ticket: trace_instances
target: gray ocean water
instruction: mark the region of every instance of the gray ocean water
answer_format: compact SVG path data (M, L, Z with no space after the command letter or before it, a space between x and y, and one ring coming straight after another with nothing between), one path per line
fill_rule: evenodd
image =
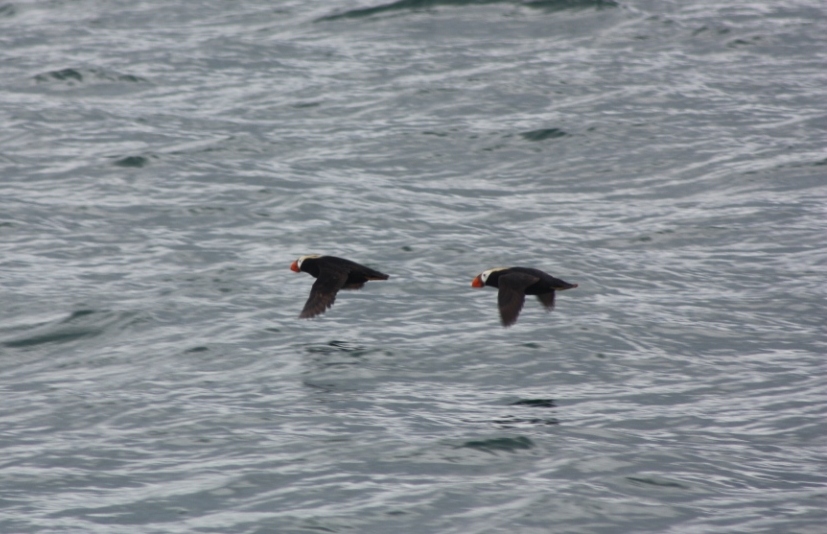
M827 515L827 8L821 0L746 1L560 0L523 1L387 0L202 2L10 0L0 10L0 533L94 533L822 533ZM550 315L531 297L514 328L500 327L495 289L471 289L471 278L487 268L510 265L537 267L580 287L560 294ZM291 261L309 252L343 256L391 274L391 279L341 294L328 314L308 322L297 319L314 279L288 270Z

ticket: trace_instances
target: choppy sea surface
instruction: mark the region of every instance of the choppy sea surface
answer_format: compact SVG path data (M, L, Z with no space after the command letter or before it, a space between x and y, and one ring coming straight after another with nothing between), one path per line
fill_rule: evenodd
M744 1L564 0L523 1L399 0L197 2L12 0L0 4L0 527L2 533L761 533L816 534L827 520L827 8L821 0ZM537 267L580 287L560 294L550 315L531 297L514 328L500 327L495 289L473 290L470 279L487 268L513 265ZM297 319L314 279L289 271L290 261L309 252L343 256L391 274L391 279L340 293L334 308L317 320Z

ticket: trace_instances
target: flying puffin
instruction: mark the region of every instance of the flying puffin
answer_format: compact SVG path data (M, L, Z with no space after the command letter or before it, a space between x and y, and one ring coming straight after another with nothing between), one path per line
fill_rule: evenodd
M292 262L290 269L295 272L305 272L317 279L311 288L310 295L299 317L304 318L310 318L322 314L334 304L337 292L341 289L360 289L368 280L387 280L390 276L346 259L331 256L305 255Z
M553 310L555 298L555 292L578 287L578 284L571 284L537 269L522 267L512 267L508 268L495 268L484 271L473 279L471 286L479 289L487 285L499 288L498 297L498 303L503 327L509 327L515 323L523 306L526 295L536 295L543 306L549 311Z

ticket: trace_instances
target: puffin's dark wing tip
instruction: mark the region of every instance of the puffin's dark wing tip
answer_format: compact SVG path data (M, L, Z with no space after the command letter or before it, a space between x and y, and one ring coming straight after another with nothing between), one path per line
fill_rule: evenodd
M344 286L347 276L347 272L322 268L317 279L312 286L310 293L303 310L299 317L302 318L310 318L323 313L334 304L337 292Z
M312 292L306 303L304 308L298 318L308 319L324 313L331 307L335 301L335 293L331 294L324 294L316 292Z
M555 292L553 290L547 293L538 294L537 298L546 309L549 312L553 310L555 305Z
M502 325L507 328L516 322L525 301L525 291L527 287L536 282L538 277L522 273L509 273L499 277L498 283L499 287L498 298L498 304L500 312Z
M500 313L502 325L508 327L516 323L517 319L524 304L525 298L525 294L521 291L507 287L501 286L498 293L498 305Z

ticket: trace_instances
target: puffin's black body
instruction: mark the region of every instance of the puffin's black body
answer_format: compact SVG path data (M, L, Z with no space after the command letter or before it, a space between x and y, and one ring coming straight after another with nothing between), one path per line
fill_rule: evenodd
M489 269L476 277L472 282L472 287L480 287L489 286L499 288L498 303L503 326L507 327L513 325L516 321L525 301L525 295L536 295L543 306L550 312L554 307L555 301L555 292L578 287L578 285L566 282L537 269L522 267Z
M290 267L294 272L305 272L316 278L316 282L312 285L310 295L299 317L304 318L310 318L323 313L334 304L337 292L341 289L352 290L360 289L368 280L387 280L390 276L346 259L330 256L303 256L292 263Z

